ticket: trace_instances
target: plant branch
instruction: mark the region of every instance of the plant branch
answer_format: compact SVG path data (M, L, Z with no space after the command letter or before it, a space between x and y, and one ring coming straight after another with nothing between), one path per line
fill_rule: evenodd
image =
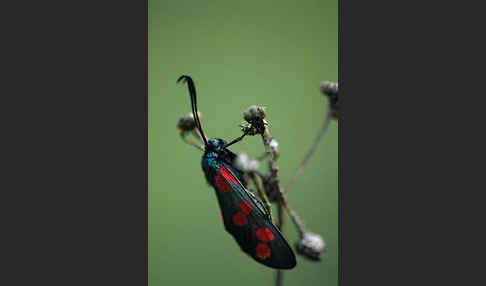
M279 182L278 171L278 167L276 163L277 158L276 154L272 150L270 144L273 138L270 135L268 127L266 125L262 134L262 138L266 153L269 158L269 164L270 176L269 180L271 180L277 191L279 195L278 204L278 226L279 230L283 235L284 219L283 210L284 206L283 193ZM276 273L275 286L282 286L283 282L284 274L282 270L277 270Z
M204 141L201 134L200 133L197 129L193 129L191 133L192 133L192 135L198 139L201 143L204 142Z
M262 180L263 181L267 180L267 176L260 171L259 170L255 170L254 173L259 176Z
M321 139L326 132L331 118L331 111L328 111L325 116L323 122L322 126L320 130L311 147L301 163L300 164L293 178L289 183L285 189L287 194L288 193L289 193L291 188L295 183L298 177L300 176L309 160L312 156L316 150L319 143Z
M259 161L261 161L268 157L268 153L264 152L266 153L264 153L255 159L257 159Z
M201 151L205 151L204 145L202 145L186 137L187 133L183 131L180 134L181 137L183 141L190 145L191 145L201 150Z
M289 205L286 194L282 189L279 182L278 171L278 167L276 163L277 158L276 154L272 150L270 143L273 139L270 135L268 127L266 125L263 133L262 137L266 152L269 156L269 161L270 177L269 179L276 188L278 195L278 203L279 213L282 212L283 214L283 208L285 208L290 216L298 231L301 237L305 231L305 227L301 220L293 208ZM279 215L279 221L278 226L280 231L283 233L283 228L284 222L283 215ZM327 117L326 115L327 120L329 117L329 112ZM322 135L322 133L319 137L319 141ZM327 126L328 122L323 125Z
M280 206L284 207L286 209L288 214L292 220L296 227L300 237L304 237L303 236L306 231L305 225L304 224L293 208L288 204L288 200L287 199L286 194L283 194Z
M263 199L265 207L266 210L269 215L272 222L273 224L273 219L271 205L265 192L260 187L260 185L256 177L254 172L249 172L249 174L248 174L250 178L253 182L255 186L260 197Z

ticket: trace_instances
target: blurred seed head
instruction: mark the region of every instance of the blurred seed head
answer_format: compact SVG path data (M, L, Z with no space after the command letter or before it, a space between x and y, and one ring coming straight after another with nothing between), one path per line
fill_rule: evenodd
M189 113L179 118L177 125L177 128L184 132L190 131L195 129L196 128L196 124L192 112L189 112ZM202 117L200 112L198 112L199 119L200 118Z
M321 260L321 255L325 249L325 245L324 241L320 235L309 232L306 232L302 237L295 245L297 252L302 255L311 260L317 261Z
M258 170L259 166L259 162L256 160L251 158L248 154L244 153L239 153L241 154L238 154L234 162L234 166L238 169L244 172L250 172Z
M246 109L243 113L243 117L246 121L250 123L256 120L263 120L266 116L265 112L265 108L260 106L252 105Z
M339 96L339 91L338 84L332 82L326 81L321 83L321 90L324 95L328 96L329 100L329 103L331 114L334 119L338 119L338 115L340 110L340 105Z
M278 141L273 138L272 138L269 144L270 149L273 155L274 159L277 159L279 156Z
M326 95L329 96L333 95L337 95L338 91L338 83L331 82L327 81L323 81L325 82L322 82L320 87L322 92Z

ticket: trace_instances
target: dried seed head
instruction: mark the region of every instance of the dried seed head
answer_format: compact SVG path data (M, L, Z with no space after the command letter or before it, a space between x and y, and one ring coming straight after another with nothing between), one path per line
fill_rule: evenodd
M253 136L260 133L259 132L258 129L253 126L252 124L248 123L243 123L239 125L239 126L242 132L247 134L248 135Z
M304 256L309 259L317 261L321 260L321 255L325 249L325 245L324 241L320 235L309 232L306 232L302 237L295 245L296 249L299 254Z
M259 106L253 105L249 107L243 112L243 117L246 121L251 123L252 122L258 120L262 120L266 117L264 109L266 108Z
M336 83L326 81L321 83L321 91L322 91L324 95L328 96L329 100L329 107L331 112L332 118L337 119L338 119L338 116L340 108L339 96L339 91L338 84Z
M322 93L323 93L328 96L337 95L338 91L338 84L333 82L325 81L326 82L322 82L320 88Z
M251 158L248 154L244 153L239 153L241 154L238 154L234 162L234 166L238 169L244 172L250 172L258 170L259 166L259 162L258 161Z
M269 124L264 119L266 116L265 112L265 108L260 106L253 105L249 107L243 112L243 118L251 125L254 130L252 132L255 134L262 134L265 132L266 126Z
M195 121L192 112L189 113L179 118L177 125L177 128L184 132L194 130L196 127ZM199 111L198 114L199 118L201 118L201 114Z

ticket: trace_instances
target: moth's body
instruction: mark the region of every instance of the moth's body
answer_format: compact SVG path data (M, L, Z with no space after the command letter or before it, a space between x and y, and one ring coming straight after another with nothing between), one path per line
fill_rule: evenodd
M235 154L223 146L227 143L222 139L212 138L208 140L208 144L205 149L202 159L201 164L206 176L207 181L210 182L214 178L208 177L207 171L209 167L218 167L219 169L219 164L223 162L228 165L232 165L233 161L236 157L236 154ZM242 177L241 172L238 172L238 176L241 181Z
M196 92L192 79L186 75L182 75L177 82L183 80L187 82L191 100L194 123L200 134L205 146L201 164L207 181L215 190L226 231L232 235L242 250L260 263L273 268L282 269L290 269L296 266L295 255L285 239L273 224L261 201L254 195L246 189L246 183L242 173L233 167L233 162L236 157L227 147L241 140L247 133L227 144L224 140L215 138L207 140L202 129L197 111Z

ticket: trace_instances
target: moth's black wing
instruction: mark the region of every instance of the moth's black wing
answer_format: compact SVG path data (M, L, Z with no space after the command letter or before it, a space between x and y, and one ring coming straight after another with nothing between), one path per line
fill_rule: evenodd
M229 150L227 148L225 151L227 155L227 156L225 157L229 159L224 162L227 164L228 164L233 167L232 170L239 180L243 185L246 189L247 185L247 182L245 178L244 177L243 172L234 167L234 163L237 157L237 155Z
M223 219L226 230L234 237L241 249L257 261L269 267L280 269L290 269L296 266L296 261L294 253L289 245L277 228L273 225L259 200L249 192L245 188L238 178L235 171L232 166L221 161L214 161L207 165L208 179L209 183L215 188Z

